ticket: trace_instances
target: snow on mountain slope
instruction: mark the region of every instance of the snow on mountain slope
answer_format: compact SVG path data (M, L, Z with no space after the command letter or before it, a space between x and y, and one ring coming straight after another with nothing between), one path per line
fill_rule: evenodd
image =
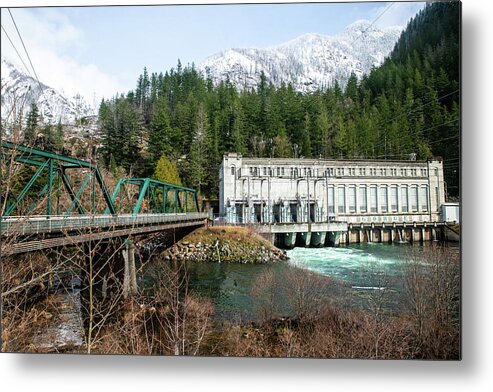
M261 49L230 49L211 56L206 59L199 65L199 69L217 83L228 78L238 89L246 89L257 88L262 70L268 81L278 86L283 82L292 84L295 89L302 92L310 92L320 88L331 86L337 81L344 87L352 72L359 78L370 71L372 67L380 65L393 48L402 30L400 27L390 28L383 30L376 29L369 21L361 20L351 24L340 34L333 36L308 33L280 45Z
M18 69L6 59L2 57L1 64L1 113L3 121L12 121L14 117L14 113L21 114L25 120L27 114L31 109L31 104L36 103L43 123L48 124L56 124L60 122L67 125L73 124L82 117L93 116L95 112L94 108L90 107L82 98L76 97L72 100L63 95L62 93L40 82Z

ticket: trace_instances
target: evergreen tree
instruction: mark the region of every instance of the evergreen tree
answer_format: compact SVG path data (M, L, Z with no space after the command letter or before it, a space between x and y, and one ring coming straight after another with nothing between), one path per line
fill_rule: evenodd
M172 140L172 131L169 120L167 104L164 97L161 97L157 103L156 111L150 126L149 149L151 164L157 160L163 155L168 155L173 151Z
M162 155L157 162L152 178L160 181L178 185L182 185L182 183L176 164L169 159L166 155Z
M39 112L36 103L32 103L31 108L27 116L26 125L24 133L24 143L28 144L32 144L35 140L37 135L38 124L39 118Z

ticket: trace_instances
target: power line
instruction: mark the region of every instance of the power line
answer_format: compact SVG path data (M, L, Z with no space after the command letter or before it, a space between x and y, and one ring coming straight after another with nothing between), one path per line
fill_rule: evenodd
M1 25L1 27L7 37L9 41L16 53L19 58L24 66L28 74L32 77L31 73L29 69L20 55L17 49L3 25Z
M382 13L378 15L376 19L374 19L366 29L357 37L350 43L350 47L352 45L369 30L374 24L379 19L396 3L390 3L383 11Z
M385 125L387 125L401 117L406 115L408 116L416 111L425 107L432 104L435 100L434 99L430 99L429 101L413 109L408 111L409 112L402 113L389 120ZM459 92L460 90L458 89L450 93L440 96L442 97L437 98L437 101L439 101L450 96Z
M428 143L429 145L437 143L442 141L454 139L459 137L460 135L458 134L453 136L452 136L436 140L433 141ZM445 122L444 124L442 124L438 125L438 126L446 124Z
M35 76L38 83L38 85L40 89L40 94L42 91L42 87L32 62L28 52L21 35L14 18L11 12L10 8L8 8L8 11L12 20L18 35L20 39L23 46L25 52L28 58L30 64Z

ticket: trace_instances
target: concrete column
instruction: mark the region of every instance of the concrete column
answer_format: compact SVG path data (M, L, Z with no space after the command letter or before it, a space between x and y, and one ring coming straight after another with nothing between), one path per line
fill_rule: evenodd
M135 250L133 242L129 238L125 242L125 248L123 251L124 267L124 271L123 294L124 298L137 294L137 282L136 278L135 255Z

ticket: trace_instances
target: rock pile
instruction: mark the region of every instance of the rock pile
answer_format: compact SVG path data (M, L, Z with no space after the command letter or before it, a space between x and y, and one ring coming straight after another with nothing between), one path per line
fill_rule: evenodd
M175 259L197 262L240 263L265 263L276 262L287 259L286 254L258 235L243 228L217 227L199 229L190 234L174 245L163 252L162 256L167 260Z

